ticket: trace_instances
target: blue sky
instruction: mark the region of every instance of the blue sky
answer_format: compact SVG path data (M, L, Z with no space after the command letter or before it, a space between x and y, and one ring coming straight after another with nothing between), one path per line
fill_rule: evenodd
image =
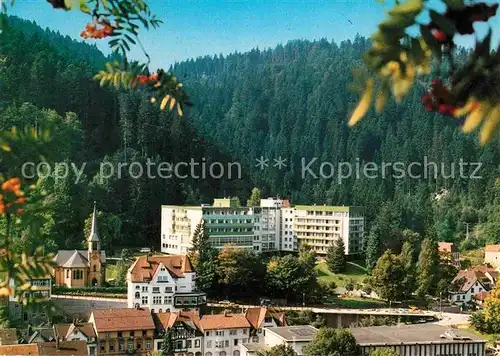
M227 54L235 51L244 52L256 47L263 49L295 39L313 39L325 38L339 42L346 39L353 39L357 33L368 37L384 17L384 7L375 0L336 0L270 1L264 0L254 1L244 0L234 1L212 0L149 0L148 3L152 9L165 23L157 30L142 33L141 39L152 59L152 69L159 67L165 68L174 62L208 54ZM9 12L26 19L34 20L43 27L48 27L77 39L89 17L75 11L67 12L53 10L45 0L16 0L15 6ZM132 51L133 58L145 60L137 48ZM106 42L99 41L98 45L104 52L108 53ZM500 28L500 21L498 17L490 22L495 28ZM462 43L471 43L469 39Z

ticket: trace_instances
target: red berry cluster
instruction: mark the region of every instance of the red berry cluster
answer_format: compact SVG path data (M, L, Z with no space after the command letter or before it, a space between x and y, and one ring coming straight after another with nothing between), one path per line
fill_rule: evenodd
M139 84L145 85L149 83L149 82L153 82L158 81L159 76L158 73L155 73L151 75L138 75L136 78Z
M105 22L95 21L86 25L85 30L81 32L80 36L85 39L89 38L96 39L101 39L109 36L113 34L114 28L109 24Z
M422 96L421 101L425 107L427 111L431 111L438 112L445 116L454 116L456 111L458 107L454 101L453 97L448 88L438 79L434 79L432 82L431 88L426 95Z
M2 194L0 194L0 215L2 215L6 212L15 212L18 214L22 214L23 210L20 206L26 202L26 198L23 196L24 194L21 189L21 182L19 178L11 178L3 183L1 186Z

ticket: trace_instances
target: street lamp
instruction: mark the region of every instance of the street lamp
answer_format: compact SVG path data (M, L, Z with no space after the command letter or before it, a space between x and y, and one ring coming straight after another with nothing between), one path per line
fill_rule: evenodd
M303 297L303 308L305 308L305 293L302 293Z

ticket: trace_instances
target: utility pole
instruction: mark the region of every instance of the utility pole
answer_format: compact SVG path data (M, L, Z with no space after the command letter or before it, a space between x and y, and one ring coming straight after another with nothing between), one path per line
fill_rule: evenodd
M469 223L465 223L466 227L466 239L469 239L469 225L470 225Z

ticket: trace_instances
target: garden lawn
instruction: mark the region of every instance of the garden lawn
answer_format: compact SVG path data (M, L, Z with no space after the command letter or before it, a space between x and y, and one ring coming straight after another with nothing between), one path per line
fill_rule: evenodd
M346 269L343 273L335 274L330 271L329 270L325 262L321 262L316 265L315 269L318 275L319 282L335 282L338 287L343 287L348 279L350 278L356 283L362 283L365 278L370 276L367 273L365 268L359 263L355 261L348 261L347 264Z

